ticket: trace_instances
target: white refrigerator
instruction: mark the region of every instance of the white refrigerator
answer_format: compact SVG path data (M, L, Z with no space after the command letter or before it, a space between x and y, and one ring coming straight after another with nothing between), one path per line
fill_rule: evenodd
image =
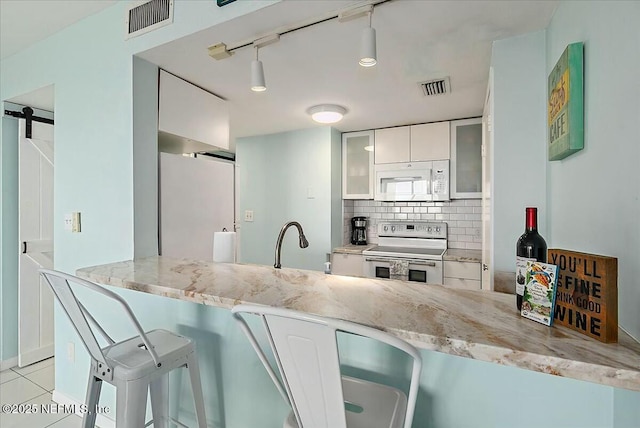
M161 255L174 258L188 258L202 260L213 260L213 233L221 230L234 231L234 163L206 156L200 156L196 158L160 152L159 159L159 239Z

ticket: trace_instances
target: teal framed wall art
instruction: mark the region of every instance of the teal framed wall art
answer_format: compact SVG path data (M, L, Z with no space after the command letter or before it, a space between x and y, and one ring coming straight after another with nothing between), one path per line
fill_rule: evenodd
M548 157L550 161L560 160L584 148L584 63L583 59L584 45L581 41L568 45L551 72L548 79Z

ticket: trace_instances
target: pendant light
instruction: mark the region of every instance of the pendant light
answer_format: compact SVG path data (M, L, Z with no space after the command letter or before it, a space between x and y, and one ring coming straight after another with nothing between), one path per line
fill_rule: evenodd
M359 64L364 67L371 67L377 65L376 40L376 32L374 28L372 28L372 21L373 7L369 13L369 26L363 30L362 34L361 45L361 53L360 57Z
M252 61L251 66L251 90L255 92L261 92L266 90L266 86L263 68L262 62L259 59L258 55L259 47L255 45L255 60Z

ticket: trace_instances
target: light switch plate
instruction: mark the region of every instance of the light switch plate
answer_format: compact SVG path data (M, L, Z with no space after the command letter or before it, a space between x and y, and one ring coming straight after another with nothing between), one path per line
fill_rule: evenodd
M75 233L77 233L81 232L81 221L80 212L73 212L72 215L72 227L71 231Z
M253 222L254 220L254 214L252 210L245 210L244 215L244 220L247 222Z

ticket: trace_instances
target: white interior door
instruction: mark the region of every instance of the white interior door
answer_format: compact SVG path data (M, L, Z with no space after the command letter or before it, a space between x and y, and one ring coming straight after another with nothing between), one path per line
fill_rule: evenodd
M492 204L491 193L492 189L491 184L493 170L492 169L493 143L493 73L491 68L490 70L489 81L482 119L483 130L482 155L482 221L483 225L482 230L483 241L482 248L482 289L487 290L494 290L494 285L492 255L493 242L492 227Z
M19 136L19 267L19 304L18 365L22 367L52 356L54 352L53 303L53 295L37 272L40 267L53 269L53 176L54 166L53 125L32 122L32 138L25 138L25 120L21 118Z

